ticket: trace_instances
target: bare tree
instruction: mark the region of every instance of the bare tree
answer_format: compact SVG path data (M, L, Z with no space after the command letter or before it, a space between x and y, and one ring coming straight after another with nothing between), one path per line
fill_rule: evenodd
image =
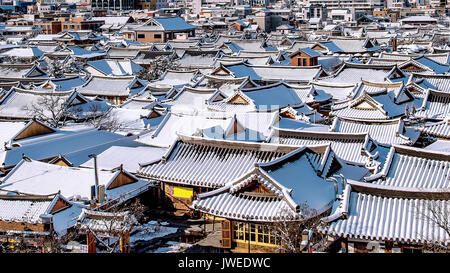
M90 124L94 127L98 129L114 132L118 130L122 127L122 125L119 120L116 113L111 109L105 113L103 109L100 109L99 105L98 104L94 104L90 107L89 114L88 112L86 118Z
M417 232L417 236L424 242L424 248L431 251L436 252L445 251L449 251L450 235L450 201L448 198L449 191L443 189L442 192L447 198L443 200L431 200L426 198L424 193L423 198L419 200L416 205L413 205L413 209L417 212L415 213L418 221L423 221L423 226L433 226L438 229L444 232L447 238L445 241L443 238L428 238L426 233L421 230Z
M178 62L171 59L167 56L159 56L155 58L155 59L151 61L149 69L144 69L138 76L138 78L145 80L156 80L160 78L166 71L171 70L178 70L179 68L179 64Z
M443 47L448 46L450 46L450 41L449 37L444 36L440 35L436 35L433 40L432 42L433 46Z
M63 73L68 74L78 74L83 71L83 65L75 59L72 56L62 67L62 69Z
M65 66L62 65L60 61L48 59L47 74L48 72L49 77L60 78L64 77L64 74Z
M54 232L53 231L47 240L46 239L44 245L46 246L50 253L62 253L67 252L67 244L71 241L79 239L80 236L76 230L70 230L65 234L61 236L60 236Z
M279 212L281 221L275 224L275 233L278 237L281 245L278 250L288 253L301 253L307 251L306 247L311 244L313 251L324 251L326 246L326 236L318 231L322 224L320 216L315 209L310 209L308 205L302 204L300 207L300 212L294 215L292 212L285 209Z
M36 118L49 124L55 128L57 128L65 125L71 115L73 115L75 110L67 108L66 102L68 97L66 96L58 95L41 95L36 102L34 102L30 105L26 106L22 109L28 112L28 114Z

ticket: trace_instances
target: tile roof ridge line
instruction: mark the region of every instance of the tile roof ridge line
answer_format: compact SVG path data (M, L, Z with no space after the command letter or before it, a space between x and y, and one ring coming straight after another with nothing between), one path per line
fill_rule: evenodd
M13 91L19 93L37 95L49 95L64 96L72 94L73 91L57 92L46 92L30 90L25 89L13 86L10 91Z
M410 199L432 199L434 198L439 199L448 200L450 196L450 190L447 188L434 188L430 189L420 188L413 188L394 186L389 186L357 181L349 179L347 179L347 183L353 187L351 188L358 192L371 195L391 198Z
M432 157L436 156L442 158L439 160L450 160L450 152L438 151L429 150L425 149L407 146L399 145L394 144L392 147L394 148L396 153L413 156L415 157L419 157L419 155L416 155L416 153L420 153L420 157L424 157L426 158L432 156Z
M396 123L400 121L401 121L401 117L390 119L381 120L363 119L356 118L350 117L346 117L336 116L336 118L340 120L352 122L356 123L360 122L371 123Z
M223 148L230 149L255 149L261 151L269 151L276 152L274 151L282 152L279 150L288 150L285 152L289 152L298 148L302 145L289 145L285 144L265 143L257 143L242 141L235 141L216 139L202 137L185 135L179 132L176 132L177 135L183 143L203 145L208 146L212 146L220 144L227 145ZM260 149L265 148L267 149Z
M365 132L359 133L355 133L335 132L330 132L310 131L302 131L293 129L289 129L281 128L274 127L273 129L278 131L280 132L293 133L299 135L308 135L327 136L333 137L342 136L348 136L358 138L365 138L368 134Z

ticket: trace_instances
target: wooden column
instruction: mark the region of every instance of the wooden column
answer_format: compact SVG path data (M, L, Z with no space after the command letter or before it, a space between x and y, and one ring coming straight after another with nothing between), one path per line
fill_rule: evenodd
M130 238L129 233L127 233L120 236L120 247L121 253L129 253L130 251Z
M88 232L86 235L87 237L88 253L96 253L96 241L94 235L92 233Z
M347 238L341 238L341 249L342 253L348 253L348 242Z
M248 238L248 253L252 252L251 251L251 244L250 240L251 236L250 229L250 224L247 220L248 237L247 240Z

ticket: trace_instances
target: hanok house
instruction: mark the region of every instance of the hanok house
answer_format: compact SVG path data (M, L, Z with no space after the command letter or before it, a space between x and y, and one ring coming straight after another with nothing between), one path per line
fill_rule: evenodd
M47 73L41 69L35 64L0 64L0 79L3 81L35 82L42 82L49 78L48 77Z
M77 90L80 94L87 96L97 96L105 99L111 102L116 104L120 104L128 99L129 96L137 94L141 91L147 86L146 82L141 80L134 76L92 76L85 84Z
M100 151L114 145L124 144L127 146L134 144L132 140L125 136L117 134L104 130L99 130L94 127L77 130L59 130L52 128L48 130L44 128L43 133L31 133L27 128L22 129L30 132L23 133L24 138L14 140L15 137L6 140L6 144L2 144L4 150L0 159L3 168L7 171L11 169L22 160L24 155L34 159L47 162L57 156L62 155L76 166L88 160L88 155L92 153L92 149L100 149ZM51 130L55 130L55 132L50 133Z
M160 184L161 201L165 203L166 208L179 210L182 213L190 213L190 206L194 197L198 194L225 186L225 184L241 176L253 168L255 163L261 163L273 160L294 150L300 146L279 145L232 141L209 139L199 137L179 135L179 139L175 142L161 159L141 165L140 171L138 169L137 175Z
M331 109L330 116L335 116L349 118L371 120L378 120L398 118L406 115L406 109L418 109L422 103L423 100L414 96L406 87L403 82L393 83L378 83L363 81L361 82L349 98L344 100L335 102Z
M285 81L289 83L302 84L308 84L310 81L318 79L322 75L326 74L320 65L303 67L289 66L251 65L248 62L244 61L239 63L225 64L221 63L215 70L210 73L211 76L227 78L237 78L250 77L251 80L259 84L264 84Z
M333 206L333 210L330 216L324 218L323 221L330 224L322 231L341 244L343 252L392 252L413 253L427 251L428 246L434 247L438 245L448 251L449 235L443 228L438 225L438 217L448 218L448 208L450 204L449 180L447 176L449 171L450 153L429 151L423 149L394 145L390 150L383 168L378 172L365 178L363 182L347 180L344 191Z
M26 157L21 161L1 180L0 189L4 191L17 192L25 192L29 194L41 195L45 195L59 192L69 200L82 202L89 205L92 202L97 206L103 205L116 202L120 203L133 198L149 190L152 186L147 182L139 179L133 175L119 167L111 171L107 171L83 168L68 167L63 164L50 164L32 160ZM96 175L98 179L98 187L96 187L95 179Z
M278 252L283 245L279 232L283 229L278 226L280 222L303 221L318 215L327 215L339 189L338 184L326 179L341 167L329 146L313 146L299 148L275 160L264 163L255 163L254 167L238 178L232 180L219 189L198 195L191 207L203 213L222 219L222 234L221 243L223 248L233 248L237 252Z
M59 43L63 43L69 45L77 45L94 44L98 42L103 39L105 39L101 36L97 36L95 33L88 30L78 31L69 31L63 30L65 31L60 34L61 35L52 39L56 41Z
M335 117L329 131L333 132L352 133L368 132L371 137L378 143L385 146L389 146L395 144L412 145L416 142L420 135L418 131L413 128L406 127L404 122L401 118L386 120L371 120L355 119Z
M362 81L366 81L376 83L380 83L388 81L398 82L404 79L407 79L407 75L400 69L395 65L390 65L358 64L354 63L344 62L344 64L335 72L331 76L325 75L319 79L328 82L347 84L356 84Z
M0 118L10 120L27 120L31 119L35 115L33 112L33 105L40 105L43 98L48 98L52 97L55 102L54 105L60 107L61 104L66 101L70 94L70 92L50 92L34 91L16 88L14 87L4 95L5 96L0 97ZM42 114L47 117L51 117L50 111L44 108Z
M291 66L314 66L318 65L318 57L322 55L318 52L309 48L302 48L295 52L290 54L289 56L292 60L290 62Z
M65 233L64 230L70 227L70 220L66 217L71 215L68 209L72 207L72 204L59 194L45 195L40 195L16 194L12 195L6 191L0 192L0 241L13 247L18 244L29 249L33 249L36 251L48 251L51 246L49 241L53 236L57 236L58 233Z
M345 161L360 165L365 165L370 159L379 160L383 160L382 155L386 153L384 148L378 145L367 132L359 133L321 132L274 128L271 136L269 142L274 144L295 145L303 146L304 145L325 145L329 144L335 153L337 157Z

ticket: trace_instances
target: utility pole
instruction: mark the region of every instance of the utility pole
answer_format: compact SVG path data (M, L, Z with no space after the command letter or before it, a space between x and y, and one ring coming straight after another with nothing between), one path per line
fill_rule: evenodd
M96 195L95 200L97 203L99 200L99 190L98 177L97 160L97 155L93 154L90 154L89 157L94 159L94 163L95 179L95 191Z

